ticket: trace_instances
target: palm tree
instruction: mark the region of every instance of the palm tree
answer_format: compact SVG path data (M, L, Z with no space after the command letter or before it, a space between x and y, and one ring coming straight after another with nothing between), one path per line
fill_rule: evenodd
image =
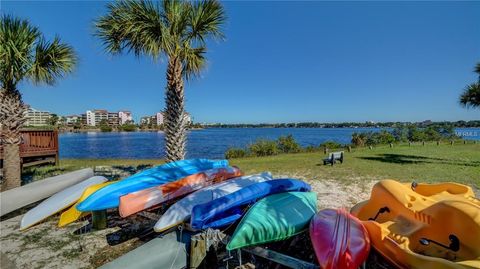
M4 180L3 189L8 189L21 185L19 146L21 141L20 130L25 120L24 114L27 108L22 99L18 86L21 81L29 80L35 84L45 83L52 86L57 80L73 70L76 63L76 55L71 46L62 43L57 36L51 42L44 39L39 30L27 21L14 17L5 15L0 18L0 81L1 85L0 94L0 110L1 144L4 149Z
M168 161L184 159L185 153L187 119L185 111L184 96L184 78L188 79L199 74L206 64L206 38L223 39L221 27L226 18L222 5L214 0L191 1L170 0L154 3L147 1L122 0L108 5L108 13L96 22L97 35L103 42L107 52L118 55L121 51L132 52L137 56L145 55L157 59L165 56L167 60L165 104L165 125L166 157Z
M479 76L478 81L467 86L464 91L460 97L460 104L465 107L480 108L480 63L477 63L476 68L475 66L475 71L478 75Z

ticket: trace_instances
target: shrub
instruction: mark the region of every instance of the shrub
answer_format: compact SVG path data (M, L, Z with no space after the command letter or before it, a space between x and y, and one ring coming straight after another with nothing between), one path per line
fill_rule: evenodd
M296 153L300 151L301 149L300 145L296 142L292 135L287 135L289 136L280 136L277 141L278 150L281 152L286 153Z
M253 143L249 146L249 150L253 156L269 156L278 154L277 142L270 140L260 139Z
M135 131L137 128L135 124L130 124L126 123L128 124L124 124L120 126L119 125L119 129L120 131L131 132Z
M227 159L242 158L247 156L247 154L246 150L239 148L229 148L225 153L225 158Z
M351 143L356 146L360 146L361 147L365 145L367 141L367 137L366 133L353 133L352 136Z
M334 141L327 141L325 142L320 144L319 147L322 148L335 149L343 147L341 144Z
M110 132L112 131L112 127L107 125L101 125L100 128L101 132Z

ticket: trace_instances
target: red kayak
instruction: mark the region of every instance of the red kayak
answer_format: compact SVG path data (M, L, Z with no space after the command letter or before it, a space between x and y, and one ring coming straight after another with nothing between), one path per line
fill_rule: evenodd
M325 209L318 212L312 219L310 225L310 236L315 252L318 261L322 269L357 269L367 259L370 248L370 241L367 231L363 225L359 220L344 209Z

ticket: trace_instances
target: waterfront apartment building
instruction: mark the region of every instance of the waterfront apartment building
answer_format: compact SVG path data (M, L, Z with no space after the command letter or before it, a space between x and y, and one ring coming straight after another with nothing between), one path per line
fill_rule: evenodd
M29 107L25 115L26 119L25 126L43 126L48 125L48 121L52 115L50 112L46 111L42 111Z
M89 126L99 126L103 122L107 123L110 126L116 126L130 122L133 122L132 112L128 111L110 112L106 110L102 109L96 109L94 110L87 110L86 113L81 115L82 121L86 123Z
M82 116L78 115L68 115L64 117L64 121L67 126L71 126L75 124L80 121L81 123L82 119Z
M132 113L129 111L119 111L118 114L119 119L119 123L123 125L124 124L133 122Z

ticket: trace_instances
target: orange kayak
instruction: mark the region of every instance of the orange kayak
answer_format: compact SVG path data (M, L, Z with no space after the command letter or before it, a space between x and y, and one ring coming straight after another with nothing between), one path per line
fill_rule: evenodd
M219 168L211 169L201 173L194 174L173 182L150 188L131 193L120 197L119 213L123 218L157 205L182 196L210 185L232 178L239 177L243 175L242 171L236 167L228 167L226 168Z

